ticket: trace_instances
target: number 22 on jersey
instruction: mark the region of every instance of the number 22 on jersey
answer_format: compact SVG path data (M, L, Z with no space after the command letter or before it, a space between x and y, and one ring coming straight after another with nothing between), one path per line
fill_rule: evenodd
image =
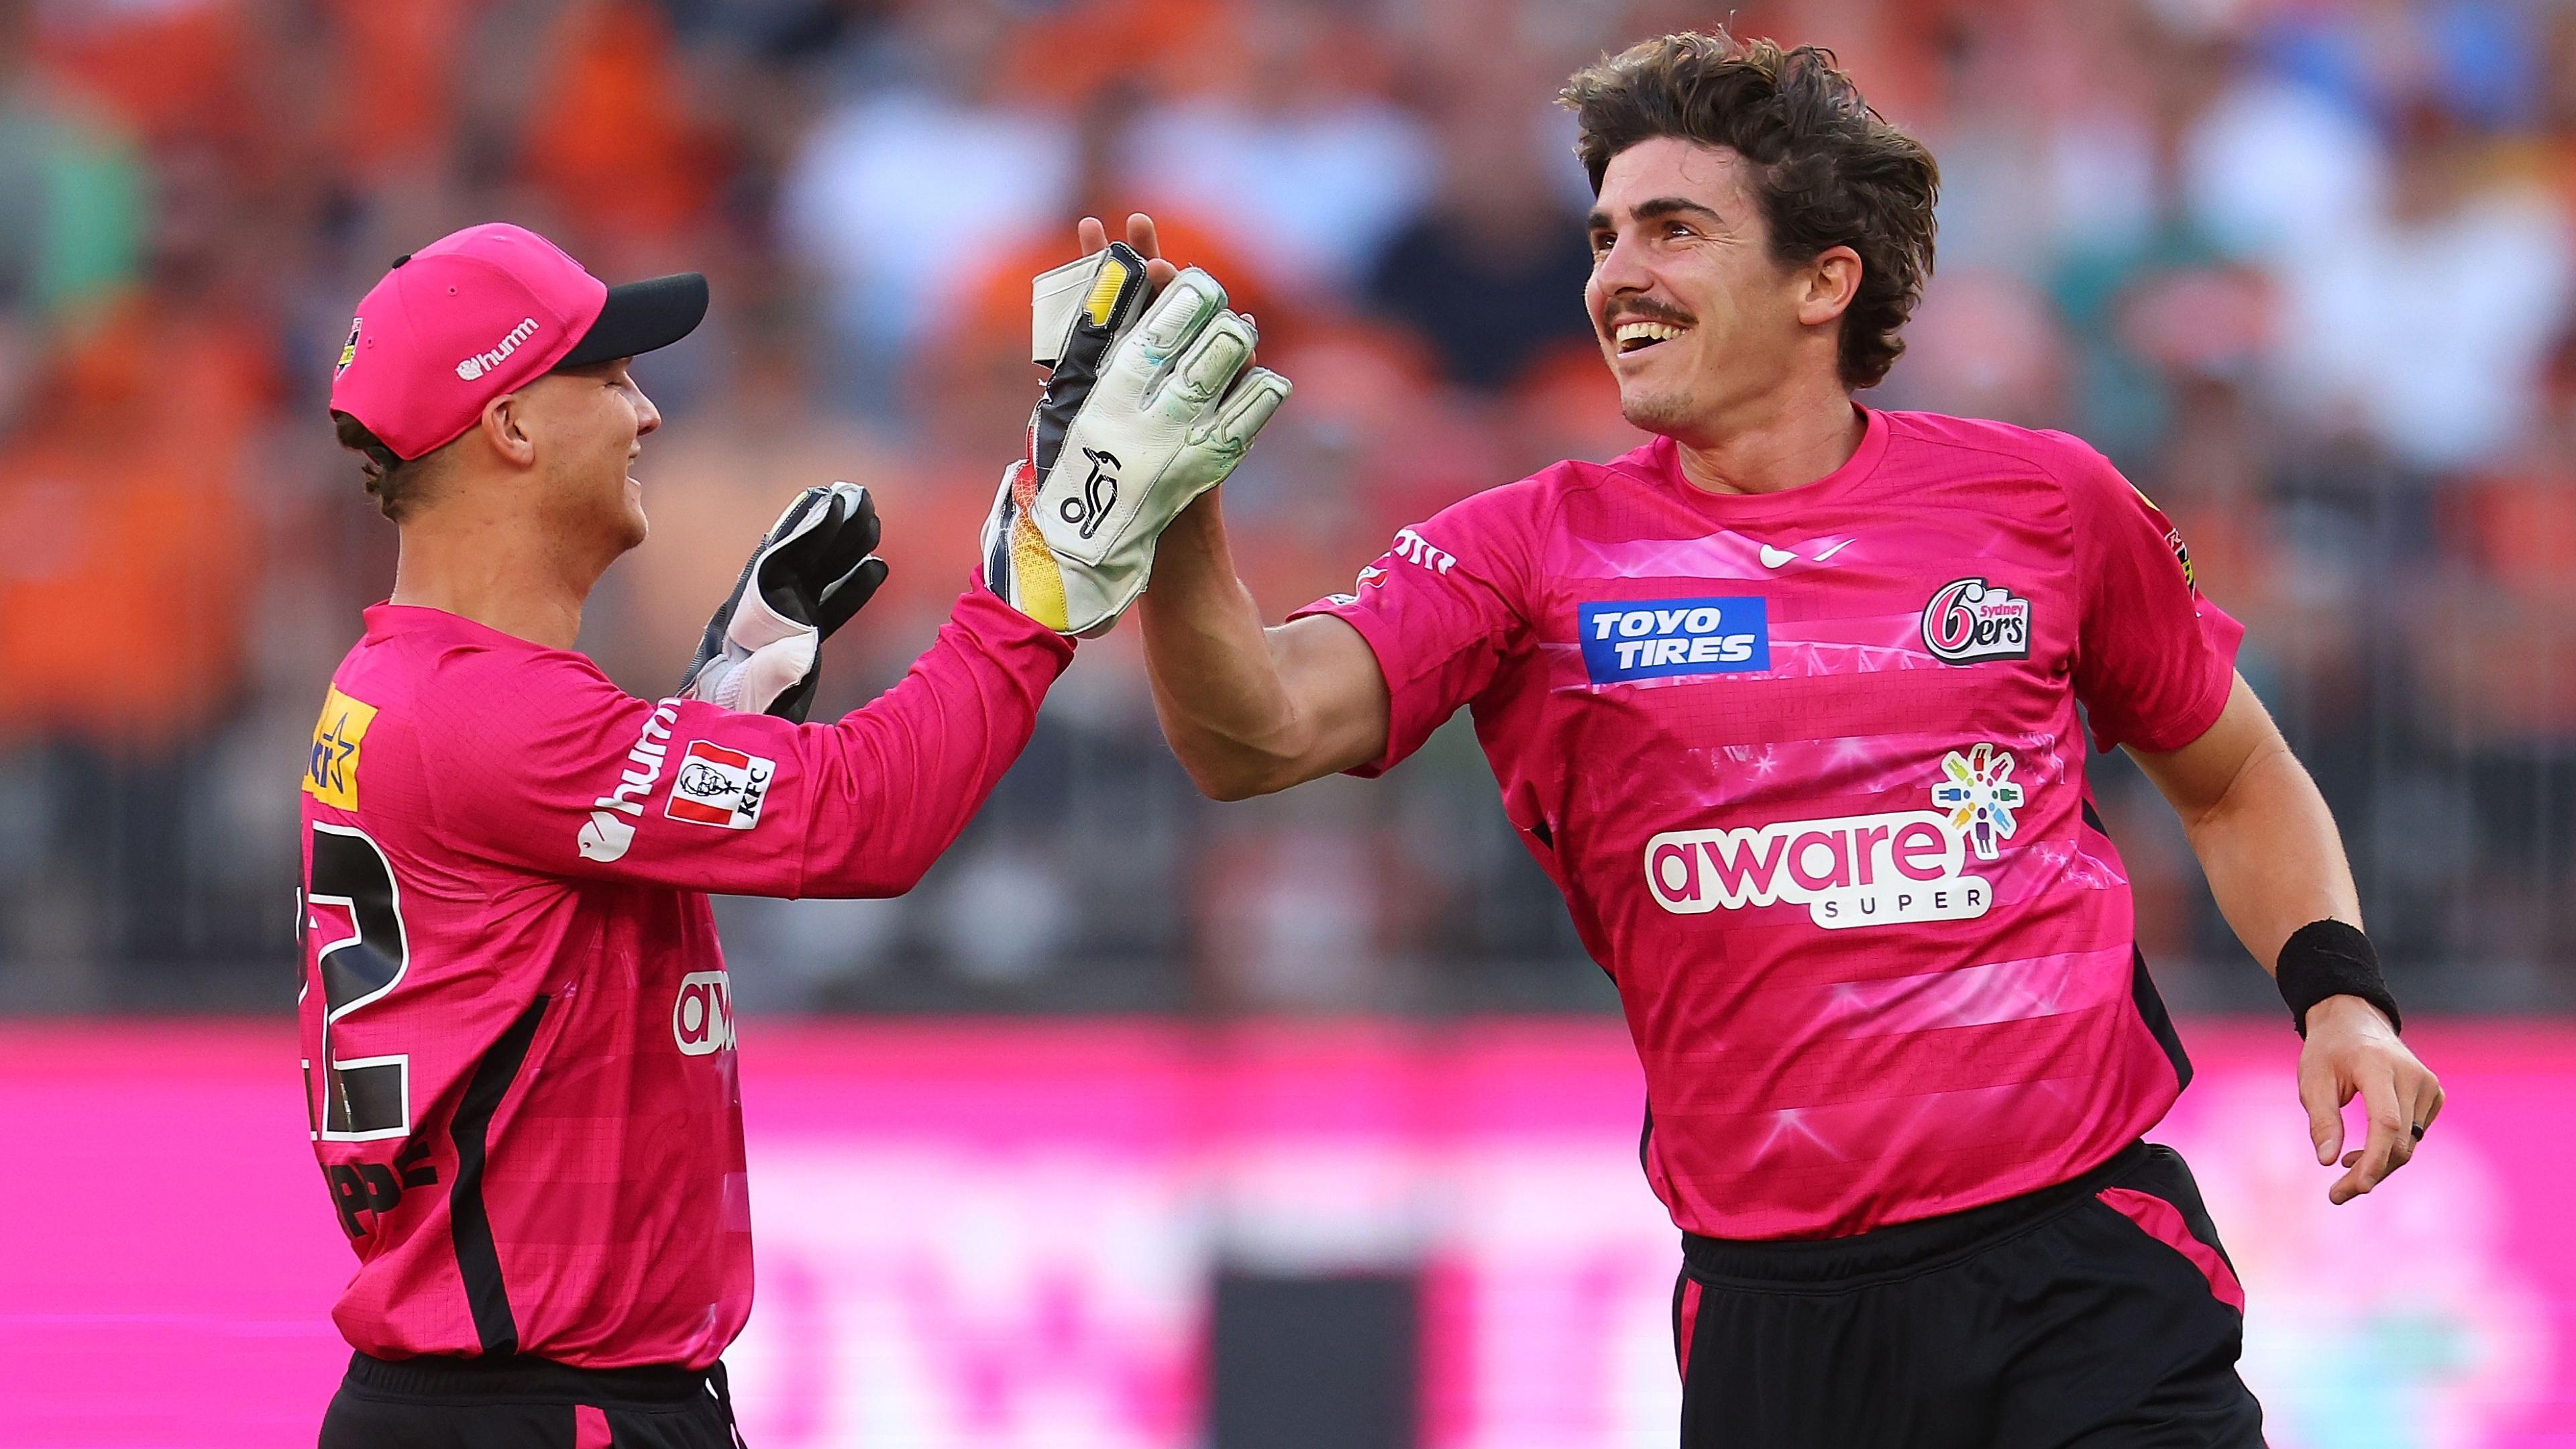
M380 846L360 829L316 822L312 828L309 876L299 915L314 948L313 965L326 999L321 1039L323 1094L311 1127L320 1140L356 1142L408 1136L411 1128L408 1053L342 1058L335 1051L335 1032L348 1017L387 996L402 979L408 964L408 950L393 871ZM305 1061L310 1104L313 1062Z

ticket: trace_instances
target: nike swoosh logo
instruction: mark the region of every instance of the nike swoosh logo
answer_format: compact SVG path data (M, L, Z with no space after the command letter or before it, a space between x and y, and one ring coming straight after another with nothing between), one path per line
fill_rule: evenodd
M1855 540L1850 537L1836 542L1830 546L1818 552L1814 557L1815 561L1820 562L1828 561L1836 554Z
M1799 556L1794 553L1765 544L1760 547L1760 560L1766 568L1778 568L1788 562L1796 560Z

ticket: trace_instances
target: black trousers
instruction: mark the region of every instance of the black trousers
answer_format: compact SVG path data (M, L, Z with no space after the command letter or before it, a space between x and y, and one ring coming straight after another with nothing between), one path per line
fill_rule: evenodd
M1681 1443L1688 1449L1803 1449L2261 1449L2260 1407L2235 1372L2242 1339L2242 1294L2186 1165L2172 1149L2138 1142L2076 1181L2013 1200L1835 1240L1743 1243L1686 1236L1673 1317L1684 1382Z
M530 1357L488 1359L430 1358L388 1361L357 1353L323 1420L318 1449L739 1449L723 1364L702 1372L672 1366L590 1370Z

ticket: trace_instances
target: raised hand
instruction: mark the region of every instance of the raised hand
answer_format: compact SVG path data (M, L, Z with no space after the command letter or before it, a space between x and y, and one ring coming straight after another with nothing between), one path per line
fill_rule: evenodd
M882 529L866 488L846 482L804 489L763 538L729 596L712 617L678 692L725 708L804 721L819 680L819 645L861 608L887 577L888 566L874 554Z
M1053 366L1047 390L1031 419L1024 456L1006 471L984 533L985 580L997 594L1049 628L1081 637L1106 631L1146 586L1156 538L1184 506L1227 476L1292 389L1286 378L1250 365L1258 334L1249 319L1225 309L1225 290L1202 270L1179 271L1148 305L1153 265L1132 245L1105 243L1095 254L1039 278L1033 289L1033 355ZM1153 243L1149 220L1130 232Z
M1126 218L1126 244L1145 261L1148 295L1158 294L1177 274L1177 266L1161 257L1156 226L1150 214L1136 212ZM1080 255L1088 257L1104 249L1109 243L1107 227L1099 218L1085 216L1077 226L1077 241Z

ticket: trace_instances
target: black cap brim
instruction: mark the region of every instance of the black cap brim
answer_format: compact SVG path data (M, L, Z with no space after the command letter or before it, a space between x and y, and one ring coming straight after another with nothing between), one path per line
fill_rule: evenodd
M703 319L709 304L709 287L704 275L692 272L653 278L609 287L604 307L590 329L555 366L559 368L583 366L646 353L673 344L688 335Z

